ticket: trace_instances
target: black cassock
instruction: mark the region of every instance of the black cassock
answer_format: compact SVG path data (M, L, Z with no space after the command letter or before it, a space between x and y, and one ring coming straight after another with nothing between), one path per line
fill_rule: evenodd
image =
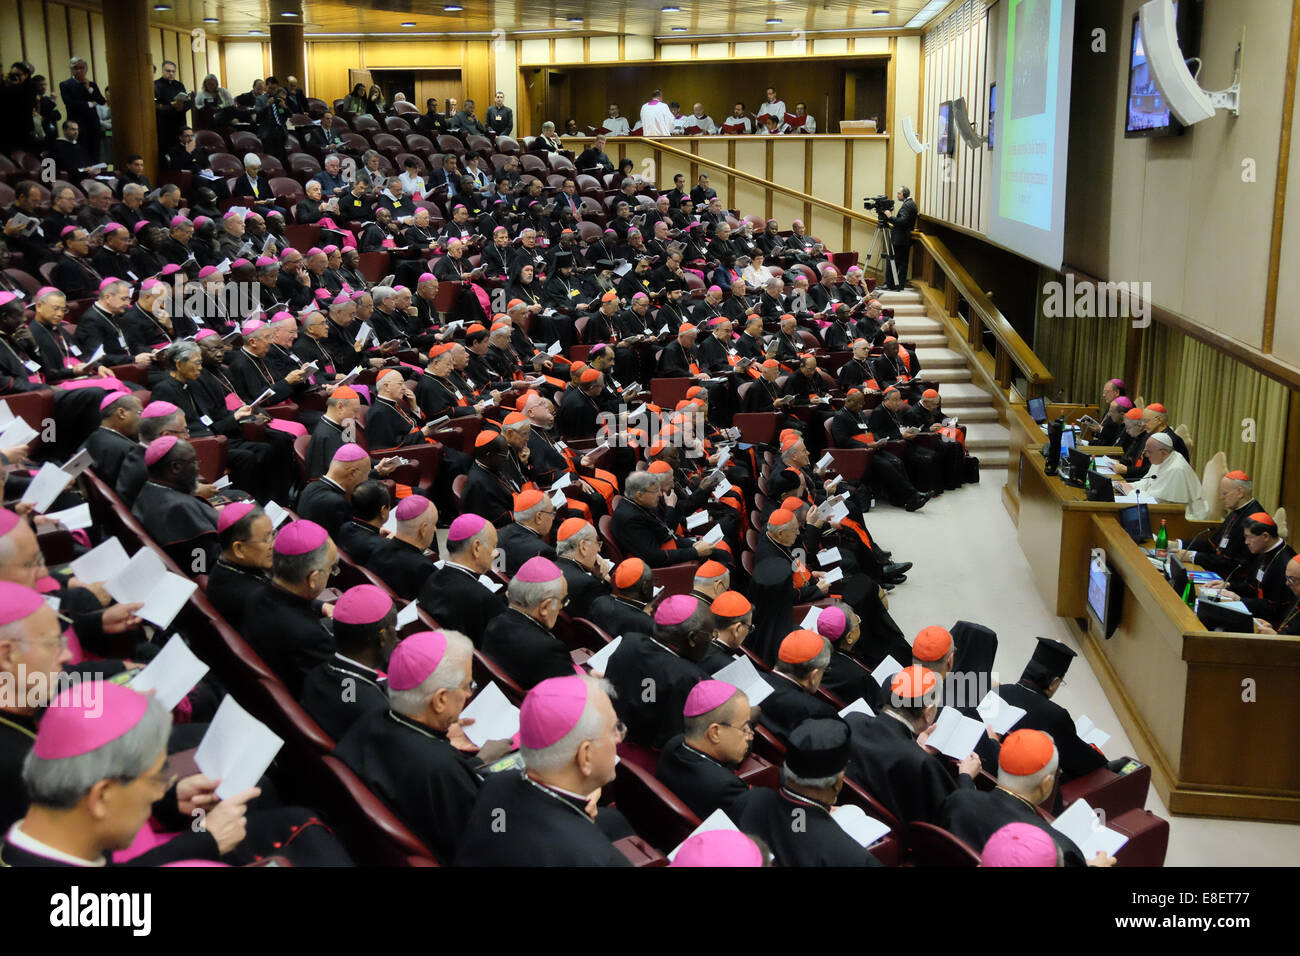
M343 433L343 427L326 417L322 417L313 429L305 456L306 472L309 479L321 476L328 470L335 453L347 442Z
M760 675L774 690L760 702L760 723L783 742L788 738L789 734L805 720L814 719L835 719L837 714L834 708L824 700L808 692L789 678L775 672L767 672Z
M625 555L638 557L652 567L660 567L675 563L699 561L698 555L693 547L676 547L665 551L661 545L671 542L678 543L670 529L658 517L628 498L624 498L615 509L611 520L613 537Z
M353 510L346 493L342 488L325 475L308 483L300 492L296 505L296 512L301 519L311 520L325 528L332 538L336 535L343 524L352 518Z
M708 676L701 668L645 634L627 633L607 664L605 675L618 693L613 702L618 715L627 725L627 740L648 746L660 747L670 738L683 732L683 707L692 688Z
M365 566L387 584L398 596L407 601L415 599L434 570L434 558L427 556L423 550L396 538L381 539L375 547Z
M593 600L589 613L589 619L608 634L614 637L629 633L642 633L652 628L651 618L643 612L644 605L626 598L607 593Z
M974 788L972 779L962 773L954 780L939 759L918 746L914 733L898 719L887 714L871 717L853 712L845 718L851 732L849 763L847 773L850 779L859 784L903 822L937 823L940 805L956 789Z
M273 584L251 600L244 616L243 637L296 697L300 694L305 676L317 665L333 659L335 648L332 635L326 631L322 618L312 601L290 593Z
M339 741L334 752L434 853L440 862L450 864L480 788L480 779L474 769L478 760L453 748L445 734L385 708L363 715Z
M831 660L821 682L821 686L847 704L861 697L874 710L878 710L882 697L887 698L887 694L871 675L871 671L856 657L837 649L833 651Z
M880 867L881 863L836 823L825 805L782 788L778 791L767 789L753 789L733 803L732 820L741 831L759 837L770 847L778 864L787 867Z
M981 853L989 838L1000 828L1011 823L1027 823L1042 830L1051 836L1061 852L1065 866L1086 866L1086 861L1081 851L1073 841L1042 819L1027 800L999 788L987 792L969 788L963 788L952 793L942 804L937 824L968 844L977 853Z
M1206 569L1221 575L1245 565L1252 557L1245 544L1244 535L1245 522L1250 515L1264 510L1258 500L1252 499L1226 515L1220 526L1207 534L1195 548L1189 547L1194 553L1194 562Z
M299 700L303 708L333 740L339 741L362 716L375 711L386 711L388 707L386 679L373 669L345 658L336 653L334 658L312 669L305 678Z
M208 583L204 593L208 600L229 625L242 633L244 613L254 598L270 587L270 577L265 571L237 566L219 558L210 571Z
M744 652L735 650L715 639L710 642L709 647L699 665L707 674L714 674L733 663L741 656Z
M475 573L448 560L427 579L418 596L419 605L438 623L453 627L471 639L477 649L483 647L483 636L489 621L506 610L507 604L502 590L493 592L482 584Z
M570 617L588 617L592 602L598 597L610 593L610 585L568 558L563 558L556 561L567 581L569 602L567 612Z
M215 564L220 550L217 534L217 511L203 499L148 480L139 493L132 508L132 513L150 536L185 573L201 573ZM200 556L204 562L201 568L195 566ZM195 555L195 549L202 549L202 555Z
M513 577L521 566L533 557L542 556L554 562L557 556L553 547L535 531L515 523L511 523L500 529L498 540L498 546L504 554L506 561L506 575Z
M492 618L484 629L482 650L524 689L528 690L547 678L573 675L574 667L566 645L557 637L532 618L513 608L507 608L504 612Z
M665 744L655 771L655 776L692 810L702 821L719 808L729 813L734 802L749 791L749 786L730 769L707 755L686 744L683 735L678 734Z
M1107 761L1104 755L1079 738L1072 718L1066 709L1048 698L1039 691L1019 683L1000 685L997 689L1001 697L1012 705L1027 711L1016 725L1016 729L1033 729L1049 734L1058 749L1062 783L1073 780L1106 765Z
M136 441L114 430L100 426L87 438L82 447L90 453L95 474L111 486L115 484L127 457L134 450L141 450L142 446Z
M109 854L107 866L153 867L172 862L194 859L218 860L218 846L214 837L205 830L200 832L184 832L163 844L122 864L116 863ZM78 868L73 864L27 851L5 841L0 843L0 867L31 868L65 867Z
M499 529L503 528L513 520L513 493L519 489L512 489L508 481L498 473L490 471L477 460L469 470L461 495L461 513L478 515L493 523Z
M583 802L532 781L522 772L506 771L487 778L465 826L456 861L457 866L630 866L629 861L613 846L610 834L629 835L618 830L627 823L616 811L601 808L595 821L586 814Z
M354 516L340 527L335 540L336 545L356 564L365 565L376 547L383 540L378 527L358 519Z

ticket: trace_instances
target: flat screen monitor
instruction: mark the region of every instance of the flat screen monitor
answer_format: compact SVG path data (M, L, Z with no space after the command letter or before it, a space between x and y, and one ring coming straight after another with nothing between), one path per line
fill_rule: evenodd
M1212 601L1202 600L1197 602L1195 614L1208 630L1250 634L1254 632L1254 622L1251 614L1224 607Z
M1125 530L1136 543L1143 544L1151 538L1150 523L1148 506L1144 504L1139 504L1126 507L1120 510L1119 519Z
M939 154L952 155L954 151L954 145L953 127L950 102L944 102L939 105L938 129L936 140L936 149Z
M1061 456L1068 459L1070 453L1074 451L1076 444L1076 433L1068 427L1062 431L1061 442Z
M1156 83L1148 63L1141 30L1139 13L1133 15L1130 51L1129 76L1127 91L1125 137L1131 137L1180 135L1184 128L1171 113L1167 101ZM1175 20L1179 48L1186 59L1196 58L1199 44L1200 0L1174 0Z
M1171 585L1181 600L1189 584L1188 574L1182 562L1170 552L1167 556L1167 563L1169 579Z
M1046 422L1047 418L1045 403L1045 399L1041 397L1028 399L1028 411L1034 421L1040 424Z
M1123 589L1119 581L1109 567L1102 563L1090 560L1088 575L1087 604L1090 615L1104 636L1109 638L1119 625Z

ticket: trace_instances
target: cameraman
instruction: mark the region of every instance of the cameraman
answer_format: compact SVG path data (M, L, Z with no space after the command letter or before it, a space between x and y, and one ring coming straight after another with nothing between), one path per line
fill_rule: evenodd
M900 204L893 213L881 211L880 215L891 226L895 265L897 272L897 284L887 270L884 284L886 289L900 291L907 287L910 254L911 232L917 223L918 213L916 204L910 197L910 189L906 186L900 186L896 192L896 198Z

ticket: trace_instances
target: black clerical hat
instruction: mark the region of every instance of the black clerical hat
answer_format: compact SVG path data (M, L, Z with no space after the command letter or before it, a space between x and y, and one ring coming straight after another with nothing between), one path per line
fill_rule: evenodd
M573 253L566 251L561 251L556 253L554 260L554 265L556 269L573 266L574 261Z
M850 746L850 734L847 724L841 719L806 719L789 736L789 747L785 762L790 772L803 779L814 779L834 776L844 770L847 764Z
M675 276L668 276L664 281L664 291L685 290L687 287L686 283L681 279Z
M600 271L609 270L611 271L615 269L617 264L614 260L606 259L599 259L594 264L595 268Z
M1023 676L1028 677L1036 683L1044 687L1057 677L1064 677L1073 658L1078 654L1064 643L1053 639L1038 637L1036 646L1030 661L1026 667Z

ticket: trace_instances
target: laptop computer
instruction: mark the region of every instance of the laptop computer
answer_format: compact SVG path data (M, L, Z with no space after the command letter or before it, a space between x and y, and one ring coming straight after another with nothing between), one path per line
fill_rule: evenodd
M1114 502L1115 498L1114 486L1110 477L1098 474L1095 470L1087 473L1086 483L1087 487L1087 500L1095 502Z
M1198 600L1196 607L1196 616L1209 630L1239 633L1254 633L1253 616L1248 612L1243 612L1206 600Z

